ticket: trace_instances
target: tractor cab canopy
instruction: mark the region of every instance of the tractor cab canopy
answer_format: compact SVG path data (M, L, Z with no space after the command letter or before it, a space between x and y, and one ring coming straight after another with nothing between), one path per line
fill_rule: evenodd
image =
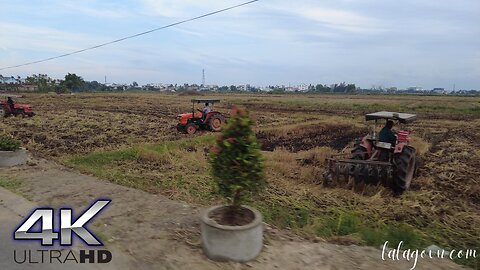
M365 117L366 121L376 120L380 119L393 120L397 120L401 123L411 123L415 121L416 119L416 115L414 114L402 113L394 112L380 111L382 112L377 112L368 114L367 113Z
M212 104L221 102L219 101L221 100L210 99L192 99L191 102L194 103L207 103Z
M195 104L197 104L202 103L207 104L207 103L212 105L212 110L215 103L219 103L221 101L217 99L193 99L191 100L192 104L192 109L194 112L195 108Z

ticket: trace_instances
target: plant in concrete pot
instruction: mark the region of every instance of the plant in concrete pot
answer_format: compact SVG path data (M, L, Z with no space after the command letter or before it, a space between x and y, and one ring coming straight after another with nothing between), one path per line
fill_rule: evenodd
M26 162L28 157L26 149L20 147L20 142L16 140L9 136L4 135L0 135L0 167L8 167L23 164Z
M0 135L0 151L14 151L19 149L20 147L20 142L8 136L4 135Z
M202 246L205 253L210 259L219 260L229 260L243 262L254 259L260 252L263 246L263 235L262 216L258 210L244 205L247 200L263 189L265 185L263 171L263 159L254 133L252 129L254 123L246 110L234 108L227 125L223 128L222 133L217 139L216 144L212 150L210 164L211 162L212 175L218 187L218 192L226 199L227 205L210 207L202 216Z

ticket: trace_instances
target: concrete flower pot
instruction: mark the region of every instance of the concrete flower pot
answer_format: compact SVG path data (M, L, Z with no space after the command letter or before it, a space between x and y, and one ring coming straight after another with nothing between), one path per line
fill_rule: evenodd
M26 149L25 148L21 148L14 151L0 151L0 167L8 167L25 164L28 158L28 153Z
M202 248L207 257L213 260L220 261L228 261L245 262L255 259L261 251L263 246L263 235L262 214L257 210L247 206L242 206L254 213L254 220L248 224L241 226L233 226L221 225L211 218L211 213L226 206L215 206L210 208L201 215L201 228Z

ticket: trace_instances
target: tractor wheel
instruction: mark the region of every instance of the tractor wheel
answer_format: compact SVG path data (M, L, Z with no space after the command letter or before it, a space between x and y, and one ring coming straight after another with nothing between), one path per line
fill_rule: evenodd
M409 146L404 146L404 147L401 153L395 154L393 159L394 171L392 187L395 194L399 195L408 189L414 176L416 165L416 151L413 147Z
M211 131L213 131L217 132L221 130L221 125L225 122L225 118L221 115L219 114L215 114L211 116L208 121L208 126Z
M177 131L180 132L185 133L185 126L178 124L176 127Z
M195 124L191 123L187 124L185 127L185 131L186 133L192 135L190 134L194 134L197 130L197 126Z
M360 141L358 140L354 143L354 147L352 151L351 150L351 155L350 159L355 160L366 160L368 159L368 155L367 150L366 148L360 145ZM349 167L351 175L355 175L358 171L361 175L368 175L367 167L361 164L357 164Z
M420 175L420 171L423 166L424 162L422 157L417 155L416 157L415 170L414 177L416 177Z
M368 155L367 150L365 147L361 146L359 141L356 141L354 145L354 147L352 151L351 150L352 156L351 154L351 159L358 160L366 160L368 159Z

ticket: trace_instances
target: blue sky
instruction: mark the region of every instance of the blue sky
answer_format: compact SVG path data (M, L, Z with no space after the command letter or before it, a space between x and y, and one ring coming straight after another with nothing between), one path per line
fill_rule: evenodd
M171 83L201 83L202 68L206 69L206 83L223 85L251 83L255 85L317 83L328 84L345 81L367 88L373 85L405 87L418 86L426 88L443 87L450 90L455 82L457 89L480 89L480 0L441 1L437 0L334 0L317 1L307 0L288 1L280 0L260 0L259 2L220 14L80 54L39 64L0 71L3 76L18 75L23 77L35 73L45 73L54 78L61 78L68 72L77 74L88 80L103 81L106 74L108 82L129 83L136 81L141 84L158 82ZM0 68L50 57L102 43L243 2L236 0L140 0L136 1L58 0L12 1L0 0Z

